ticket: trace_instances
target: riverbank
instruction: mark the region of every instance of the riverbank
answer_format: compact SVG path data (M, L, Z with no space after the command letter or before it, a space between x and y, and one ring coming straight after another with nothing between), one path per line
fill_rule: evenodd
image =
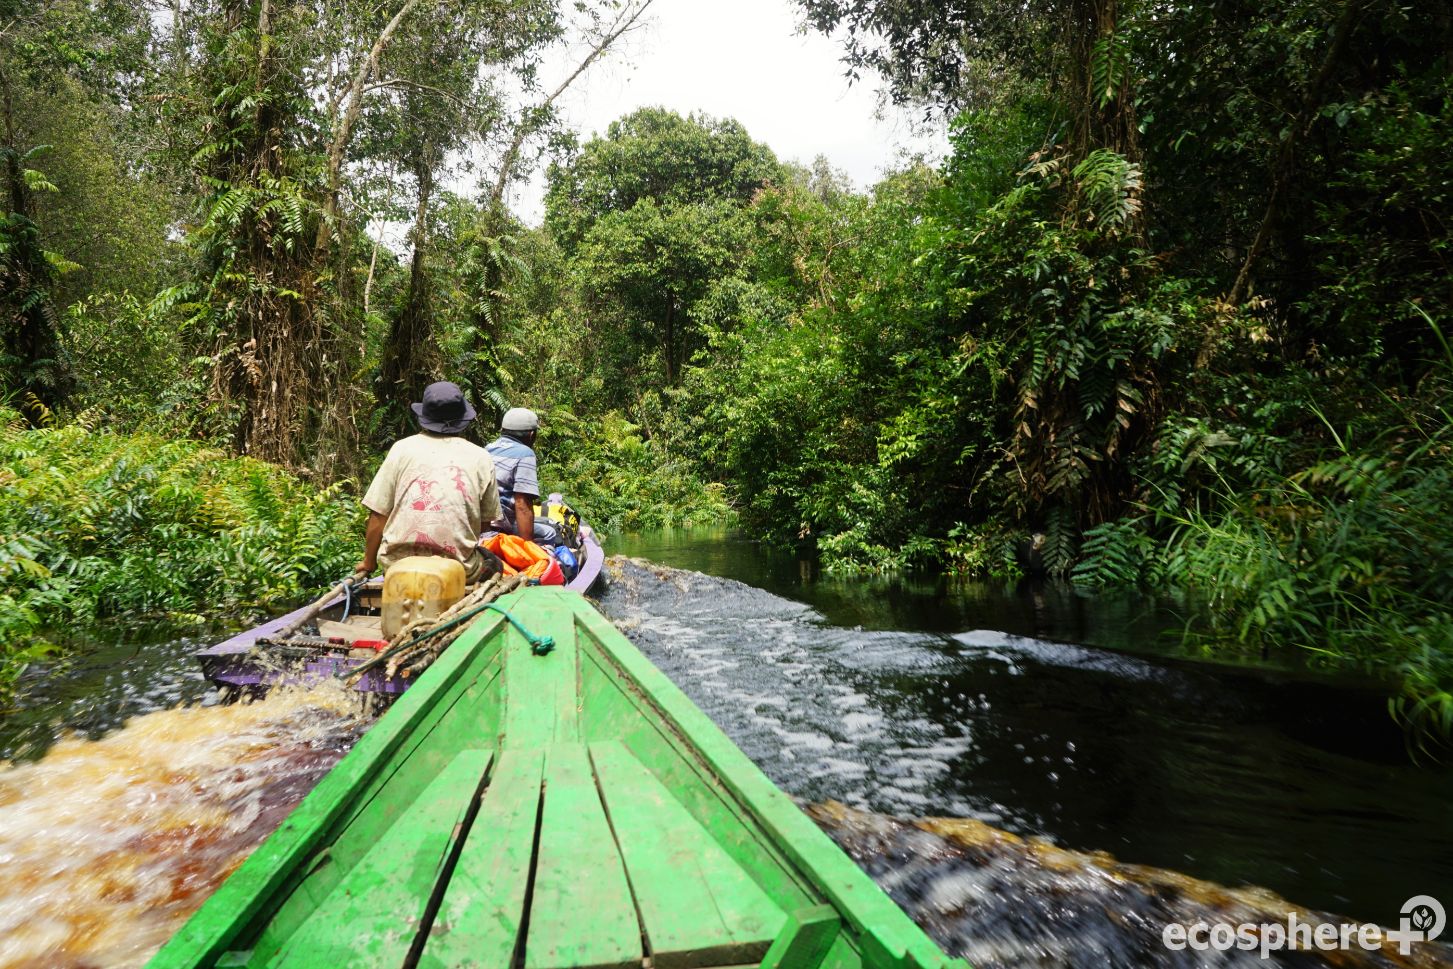
M277 467L188 440L172 440L151 433L120 434L75 423L48 429L28 429L15 411L0 409L0 580L0 703L29 663L61 654L104 621L111 636L128 628L185 630L274 611L309 595L352 569L363 525L357 503L343 499L341 485L318 489Z

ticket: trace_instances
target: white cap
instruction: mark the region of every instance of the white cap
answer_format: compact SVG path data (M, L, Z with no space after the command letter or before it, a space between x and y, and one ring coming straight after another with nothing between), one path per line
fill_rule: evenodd
M529 409L516 407L507 411L502 419L501 428L506 431L528 432L537 430L539 426L539 419L535 412Z

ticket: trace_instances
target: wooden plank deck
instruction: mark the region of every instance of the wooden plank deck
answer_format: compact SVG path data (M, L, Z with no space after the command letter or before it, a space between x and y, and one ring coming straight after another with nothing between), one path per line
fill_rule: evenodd
M539 752L519 753L509 751L502 755L444 896L418 963L420 967L478 967L482 969L511 966L520 940L530 875L533 866L544 759Z
M492 776L416 964L423 968L522 966L526 969L624 969L642 966L648 949L655 967L675 969L756 964L788 923L787 917L630 752L616 742L591 745L561 744L542 754L504 754ZM366 918L353 927L343 923L328 930L344 941L335 952L360 952L346 941L356 935L358 946L380 928ZM394 953L406 952L413 934L396 932L376 964L400 964ZM319 964L318 949L309 946L298 964ZM427 897L431 888L422 882L410 889ZM341 914L325 904L318 913ZM347 882L334 895L348 894Z
M592 743L590 751L614 833L628 872L654 959L654 965L666 969L758 963L786 921L786 915L667 790L623 745L617 742Z
M788 918L645 766L617 741L583 745L575 712L579 704L578 643L562 642L552 654L534 657L520 639L508 644L502 677L508 702L503 733L505 746L419 959L419 967L522 966L526 969L636 969L649 956L660 969L741 965L759 961Z
M611 833L585 750L580 744L557 745L548 751L543 814L526 949L525 969L626 969L642 965L643 949L640 926L622 861Z
M398 966L404 961L455 838L461 834L460 826L482 784L492 753L470 749L455 757L317 907L275 958L268 962L269 969L303 969L326 965L368 967Z

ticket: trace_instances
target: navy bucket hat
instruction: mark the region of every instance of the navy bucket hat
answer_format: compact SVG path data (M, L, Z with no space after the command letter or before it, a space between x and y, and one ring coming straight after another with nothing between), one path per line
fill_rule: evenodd
M428 385L423 394L423 401L410 404L421 428L440 434L452 435L462 433L476 417L476 411L465 398L461 389L453 382L441 381Z

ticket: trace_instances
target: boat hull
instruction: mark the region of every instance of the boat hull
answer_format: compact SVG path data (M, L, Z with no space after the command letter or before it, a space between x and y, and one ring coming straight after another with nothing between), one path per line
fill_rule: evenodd
M340 676L362 664L366 659L348 655L347 651L321 652L315 657L285 665L270 663L253 649L258 641L272 636L302 617L308 607L303 607L194 653L207 680L218 688L232 693L255 695L279 685L316 683ZM583 561L578 573L564 588L584 595L602 583L604 551L589 527L582 530ZM387 676L381 671L368 671L352 682L350 688L358 692L392 698L404 692L414 681L404 676ZM335 611L344 607L341 595L326 607ZM382 585L376 578L373 585Z
M658 670L581 597L559 588L530 588L500 600L511 615L475 625L440 658L157 955L151 966L523 966L541 969L597 967L816 966L844 969L967 969L948 958ZM555 647L541 655L537 638L551 637Z

